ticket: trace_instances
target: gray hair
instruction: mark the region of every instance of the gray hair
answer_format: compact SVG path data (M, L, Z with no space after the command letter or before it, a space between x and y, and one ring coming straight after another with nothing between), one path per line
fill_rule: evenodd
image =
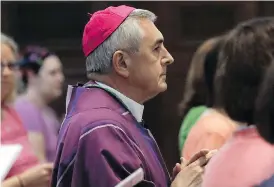
M1 43L4 44L8 45L12 50L13 51L15 56L16 56L17 59L18 55L18 44L10 37L1 32Z
M130 53L134 53L139 51L140 42L143 36L143 32L139 25L138 21L141 19L148 19L154 23L157 18L155 14L147 10L139 9L135 9L117 29L113 34L94 50L86 59L86 70L88 74L92 72L97 72L102 74L111 72L112 66L112 58L114 53L118 50L125 50Z

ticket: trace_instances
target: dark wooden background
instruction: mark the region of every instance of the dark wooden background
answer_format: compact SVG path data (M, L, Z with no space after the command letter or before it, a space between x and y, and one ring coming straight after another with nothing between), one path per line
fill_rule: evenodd
M162 32L165 38L165 45L175 59L175 63L168 68L168 90L145 104L145 109L144 118L150 127L158 142L170 170L179 159L178 144L178 131L181 123L181 119L177 112L177 108L178 104L181 99L184 87L186 74L189 66L190 59L198 45L206 39L213 36L221 34L231 28L240 21L259 16L267 16L274 15L274 2L187 2L151 2L145 1L133 2L123 3L138 8L147 9L153 11L158 17L157 26ZM1 1L1 31L12 36L22 46L30 43L43 45L58 53L63 63L66 80L64 91L64 96L57 101L53 103L53 106L60 115L65 111L65 94L67 84L73 84L79 81L86 81L85 68L85 62L81 48L81 41L82 33L85 23L89 20L88 12L92 13L97 10L105 8L111 5L120 5L124 2L94 2L90 1L68 2L7 2Z

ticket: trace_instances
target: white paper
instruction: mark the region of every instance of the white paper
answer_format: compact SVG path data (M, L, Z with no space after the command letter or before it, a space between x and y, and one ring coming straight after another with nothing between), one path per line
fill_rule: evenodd
M3 145L3 143L0 148L0 171L1 181L4 179L10 170L14 163L17 159L22 149L22 146L19 144L7 144Z
M69 103L70 102L72 93L73 87L72 85L68 85L66 99L66 113L67 115L67 111Z
M140 168L134 172L126 178L117 184L115 187L132 187L140 182L144 179L144 172L142 168Z

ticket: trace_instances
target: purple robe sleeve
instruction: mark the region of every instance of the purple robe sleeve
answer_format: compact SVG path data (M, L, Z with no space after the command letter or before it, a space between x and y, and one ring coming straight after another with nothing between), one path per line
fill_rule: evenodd
M120 181L125 178L131 173L143 166L142 162L139 156L142 153L137 146L126 134L120 127L110 124L109 124L99 126L87 131L81 135L79 142L78 148L75 159L72 183L72 187L86 186L103 187L107 187L114 186ZM154 186L152 182L146 181L141 182L146 184L141 186Z

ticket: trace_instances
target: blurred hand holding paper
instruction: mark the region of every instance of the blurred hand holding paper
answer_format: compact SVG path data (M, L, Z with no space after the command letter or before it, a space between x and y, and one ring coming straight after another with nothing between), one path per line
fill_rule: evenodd
M115 187L132 187L140 182L144 179L144 172L142 168L140 168L134 172L126 178L117 184Z
M0 171L1 181L5 178L8 173L16 160L18 157L22 149L22 146L19 144L9 144L4 145L2 144L0 148Z

